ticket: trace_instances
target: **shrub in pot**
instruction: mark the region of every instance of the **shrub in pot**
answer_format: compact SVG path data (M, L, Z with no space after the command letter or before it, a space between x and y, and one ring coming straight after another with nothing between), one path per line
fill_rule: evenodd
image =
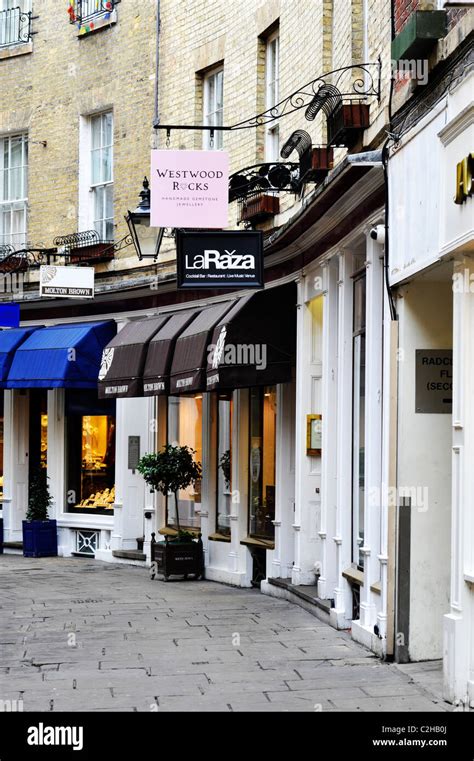
M30 477L28 507L26 517L22 524L23 532L23 553L25 557L45 557L57 555L57 521L49 518L48 513L52 500L49 490L46 469L40 468Z
M176 538L171 540L167 537L164 542L155 543L152 533L152 579L156 573L156 569L164 574L166 580L170 575L179 574L186 575L194 574L196 578L203 575L204 565L201 535L195 538L193 534L182 529L180 524L178 495L179 491L195 484L200 480L202 473L201 463L194 461L195 450L185 446L178 446L165 444L159 452L143 455L138 465L138 470L153 491L157 491L166 496L173 493L175 502L177 533Z

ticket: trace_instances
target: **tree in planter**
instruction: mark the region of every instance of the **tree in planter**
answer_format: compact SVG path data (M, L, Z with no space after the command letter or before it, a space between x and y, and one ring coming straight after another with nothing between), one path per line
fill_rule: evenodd
M175 496L176 518L179 538L184 538L187 534L181 530L179 518L178 492L196 483L201 478L202 472L201 463L194 461L195 450L185 446L177 446L165 444L159 452L144 455L140 460L137 468L147 484L151 486L154 491L158 491L167 496L171 491Z
M46 469L41 468L34 472L31 478L29 486L29 491L28 506L26 516L26 521L47 521L49 518L48 512L53 500L49 491L48 480Z

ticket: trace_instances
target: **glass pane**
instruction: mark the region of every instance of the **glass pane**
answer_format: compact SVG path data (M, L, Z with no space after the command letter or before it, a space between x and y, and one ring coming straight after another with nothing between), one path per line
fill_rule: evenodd
M92 149L96 149L101 147L101 116L91 118L92 145Z
M113 219L106 219L105 222L104 240L109 241L113 241L114 239L114 226Z
M364 564L364 559L360 551L364 541L364 527L365 465L365 334L354 337L353 354L354 358L353 399L353 525L353 561L363 568Z
M196 461L202 462L202 396L195 397L168 397L168 443L181 446L186 445L196 452L194 456ZM181 528L200 528L201 522L200 512L201 508L201 483L196 484L180 491L178 497L179 521ZM168 495L168 525L177 526L176 511L174 495Z
M94 223L95 227L100 235L102 231L98 226L104 218L104 208L105 186L100 186L95 188L93 192L94 196Z
M17 200L23 197L22 189L23 181L22 183L24 170L20 166L19 168L11 169L9 173L10 175L10 196L8 200Z
M216 93L215 110L219 110L223 108L223 71L221 71L216 74Z
M11 138L10 167L18 167L22 165L23 147L23 140L20 136L16 138Z
M97 184L102 181L101 170L101 163L102 153L100 149L96 149L91 152L92 166L91 172L92 176L92 185Z
M112 179L112 151L111 147L107 147L102 150L101 155L101 182L110 182Z
M366 320L366 280L365 276L354 281L354 324L353 328L354 332L365 329Z
M112 113L108 113L103 116L104 141L104 146L112 146L113 142L113 117Z
M217 522L216 529L218 533L229 536L231 532L230 525L230 520L232 496L232 400L224 399L218 399L217 437Z
M249 531L251 535L268 539L274 539L275 495L275 466L276 444L276 387L267 387L263 389L251 389L250 396L250 487L249 491L250 499L249 509L250 513Z

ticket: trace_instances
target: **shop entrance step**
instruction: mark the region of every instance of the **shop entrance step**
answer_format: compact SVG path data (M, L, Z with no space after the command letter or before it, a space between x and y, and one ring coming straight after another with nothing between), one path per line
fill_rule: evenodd
M3 542L3 550L5 554L23 555L23 542L20 541L16 542Z
M118 558L146 562L146 554L145 554L139 550L112 550L112 556Z

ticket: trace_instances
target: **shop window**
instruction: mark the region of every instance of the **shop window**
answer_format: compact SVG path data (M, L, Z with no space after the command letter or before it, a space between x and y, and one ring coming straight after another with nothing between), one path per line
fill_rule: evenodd
M188 446L195 451L194 459L202 463L202 394L194 397L168 397L168 442L173 445ZM201 525L201 482L197 481L195 485L179 491L178 498L179 519L181 528L199 529ZM167 503L167 526L177 527L174 496L169 496Z
M353 287L353 408L352 477L352 561L363 571L364 559L360 550L364 543L364 513L365 491L365 386L366 340L365 334L366 322L366 278L365 265L361 270L357 270L354 276Z
M213 126L223 126L223 101L224 71L222 66L211 71L204 76L203 85L203 109L204 125ZM223 131L217 130L212 137L210 130L205 130L203 138L204 140L204 149L208 150L212 149L219 150L223 149Z
M88 398L88 393L70 391L66 399L67 499L68 510L77 513L113 514L115 498L115 413L113 403L96 401L96 392Z
M0 394L0 500L3 499L4 477L3 479L4 457L4 395L3 390Z
M250 536L267 540L274 540L275 498L276 443L276 387L255 388L250 390L250 451L249 474L249 532Z
M26 244L27 228L27 214L28 192L27 188L28 162L28 140L26 134L0 138L0 246L10 245L17 249L21 248Z
M216 529L217 533L226 536L231 536L230 518L232 501L232 409L232 400L228 398L217 398L217 445L216 449L217 457L217 516Z
M29 453L28 458L30 479L35 472L40 468L47 469L48 431L47 396L47 389L30 389L29 394Z

